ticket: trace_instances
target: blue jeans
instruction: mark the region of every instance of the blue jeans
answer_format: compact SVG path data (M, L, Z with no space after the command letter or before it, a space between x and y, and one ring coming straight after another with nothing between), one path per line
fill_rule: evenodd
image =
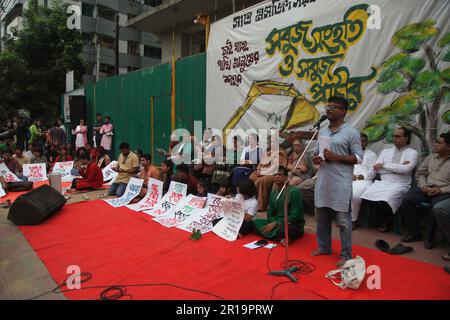
M126 189L127 185L126 183L113 183L110 188L109 191L109 195L111 196L115 195L119 197L121 197L124 193Z
M337 223L340 229L341 249L341 258L347 260L352 258L352 219L351 212L338 212L330 208L319 208L315 207L315 216L317 224L317 231L316 233L319 247L319 251L330 255L332 251L332 229L331 231L333 217L336 216Z

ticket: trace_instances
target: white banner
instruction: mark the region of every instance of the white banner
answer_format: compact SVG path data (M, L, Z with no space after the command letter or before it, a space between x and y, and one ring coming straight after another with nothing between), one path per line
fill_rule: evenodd
M155 217L163 216L170 213L178 203L181 199L185 197L187 192L187 185L179 182L171 181L168 192L164 195L162 199L157 202L152 210L147 210L142 212Z
M177 204L173 210L163 216L158 217L152 219L155 221L166 227L172 227L177 226L183 224L185 220L192 216L194 217L198 217L205 205L207 198L205 197L198 197L191 194L184 198Z
M223 213L221 204L221 200L225 198L220 196L212 194L208 194L207 203L205 208L201 210L200 214L196 215L192 215L182 224L177 226L178 228L189 232L193 232L195 230L200 230L201 233L204 234L212 230L213 226L212 221L223 217Z
M395 126L402 125L409 126L416 131L415 145L427 152L440 133L449 130L450 118L450 94L447 89L450 85L449 67L450 55L450 28L449 5L448 0L372 0L368 1L352 0L269 0L212 23L207 54L206 126L223 130L236 128L251 129L266 129L274 127L286 132L309 129L314 122L319 119L330 96L337 95L345 97L350 102L346 120L349 124L367 133L371 142L379 142L376 147L383 147L384 143L390 143Z
M13 173L12 173L6 165L5 163L0 163L0 176L2 176L6 182L17 182L22 181Z
M41 181L46 181L47 179L46 163L37 163L35 164L23 164L23 175L27 177L28 177L28 181L36 182Z
M119 207L127 205L133 199L139 194L143 184L144 180L142 179L135 178L131 178L128 183L126 189L124 193L120 198L105 200L107 203L114 207Z
M153 210L153 208L160 199L161 199L163 190L163 182L152 178L148 179L148 188L146 196L142 200L135 204L127 205L128 208L135 211Z
M244 212L243 204L241 201L230 199L223 199L221 203L223 211L224 218L213 227L212 231L224 239L229 241L233 241L237 239L239 232L240 228L242 225L245 213Z

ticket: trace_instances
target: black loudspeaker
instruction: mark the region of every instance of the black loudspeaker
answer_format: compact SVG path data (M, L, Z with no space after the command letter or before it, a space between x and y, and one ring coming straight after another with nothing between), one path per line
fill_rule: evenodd
M83 96L69 96L70 119L71 125L71 126L74 130L78 124L79 126L80 120L80 119L84 119L85 121L86 126L87 124L87 113L85 101L85 97Z
M16 225L37 225L41 223L52 216L62 208L66 202L65 198L53 188L47 185L44 185L32 191L17 198L9 210L8 219Z

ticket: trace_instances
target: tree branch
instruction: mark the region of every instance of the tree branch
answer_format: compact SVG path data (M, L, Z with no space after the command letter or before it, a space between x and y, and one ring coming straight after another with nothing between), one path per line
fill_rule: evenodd
M432 70L436 70L437 66L436 61L436 56L434 52L430 46L428 45L425 46L425 51L430 63L430 67Z

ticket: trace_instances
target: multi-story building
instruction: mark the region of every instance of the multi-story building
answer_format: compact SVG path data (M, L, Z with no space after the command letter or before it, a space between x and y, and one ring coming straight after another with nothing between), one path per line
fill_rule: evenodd
M64 0L66 3L81 5L81 30L84 44L83 51L86 61L92 65L92 74L83 76L85 83L107 76L114 75L116 71L116 52L118 47L119 61L118 74L125 73L153 65L161 63L161 46L157 37L153 34L126 25L128 21L160 4L162 0L86 0L76 1ZM1 7L0 12L0 34L2 38L11 34L11 28L20 28L23 24L23 10L27 8L29 0L0 0ZM54 0L39 0L39 5L50 6ZM118 42L116 44L117 26L118 25Z
M249 7L266 0L162 0L153 2L153 7L127 22L127 26L135 27L145 32L153 33L159 37L162 50L162 63L170 62L173 52L176 59L196 54L205 51L206 44L205 39L206 34L204 25L194 22L199 15L207 16L210 23L212 23L242 9Z

